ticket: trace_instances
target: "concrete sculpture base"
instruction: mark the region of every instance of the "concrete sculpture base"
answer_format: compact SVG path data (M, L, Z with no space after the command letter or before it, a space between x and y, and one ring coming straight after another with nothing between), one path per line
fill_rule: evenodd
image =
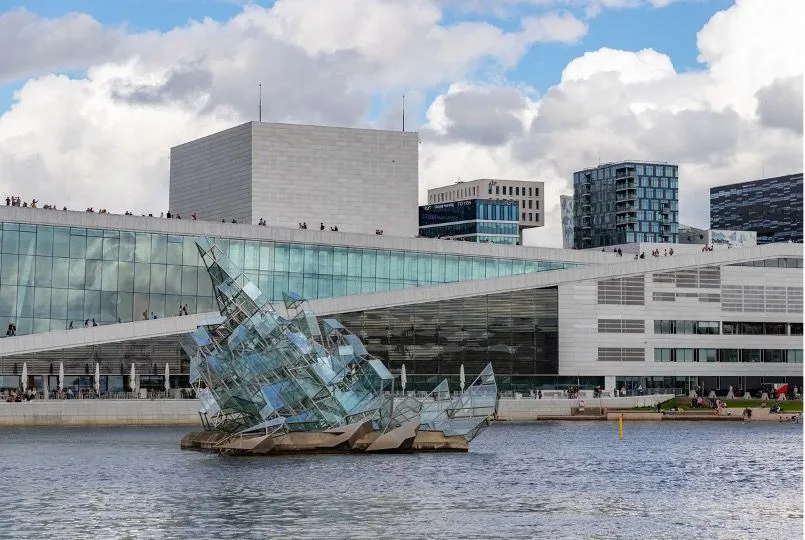
M220 454L252 456L261 455L282 455L306 453L356 453L451 452L468 452L468 441L462 436L447 436L440 432L418 430L418 422L410 422L384 433L372 430L371 422L363 422L321 432L295 432L266 435L262 434L233 435L220 431L205 431L189 433L182 438L181 449L211 452Z

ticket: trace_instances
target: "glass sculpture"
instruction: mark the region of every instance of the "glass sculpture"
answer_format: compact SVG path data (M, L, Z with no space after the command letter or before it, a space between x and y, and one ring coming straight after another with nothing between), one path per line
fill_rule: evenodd
M384 434L407 426L413 431L405 448L417 447L416 438L423 440L428 432L449 439L459 437L467 443L489 424L496 407L497 389L492 366L488 365L466 390L452 397L445 379L425 398L393 397L400 390L399 383L382 362L368 353L363 343L336 320L329 318L318 319L304 298L293 292L284 293L282 314L241 270L209 239L202 237L195 242L210 276L220 315L207 320L192 333L181 338L181 345L190 357L190 381L199 396L201 418L207 430L223 433L219 446L238 437L280 437L295 433L345 433L347 426L362 426L367 449Z

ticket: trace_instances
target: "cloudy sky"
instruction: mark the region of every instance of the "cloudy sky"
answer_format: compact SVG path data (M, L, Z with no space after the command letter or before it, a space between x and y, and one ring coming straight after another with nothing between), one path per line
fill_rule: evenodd
M400 96L406 93L406 127L421 132L420 201L427 188L484 176L545 181L547 214L545 228L527 233L526 244L561 246L559 195L571 193L571 171L605 161L632 159L669 161L680 164L681 222L707 227L709 186L803 170L803 40L800 36L805 7L803 0L277 0L273 1L211 0L0 0L0 184L3 192L79 210L91 205L113 211L156 212L166 209L169 147L257 117L257 83L263 83L263 120L400 129Z

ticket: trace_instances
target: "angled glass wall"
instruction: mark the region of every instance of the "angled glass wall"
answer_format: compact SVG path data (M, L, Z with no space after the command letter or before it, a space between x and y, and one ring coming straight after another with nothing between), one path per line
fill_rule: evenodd
M13 223L5 222L0 231L0 321L5 326L15 323L18 335L64 329L83 326L87 319L103 324L177 315L181 306L187 306L189 314L214 310L210 278L200 262L195 244L196 236ZM274 300L280 300L284 291L295 291L310 299L366 293L575 267L573 263L466 256L296 243L217 238L213 241L264 291Z
M423 382L423 389L440 375L457 375L462 364L469 373L479 372L490 361L498 377L515 376L549 375L558 373L558 289L554 287L478 296L358 312L331 314L359 337L371 354L383 360L390 369L397 370L405 363L409 378Z

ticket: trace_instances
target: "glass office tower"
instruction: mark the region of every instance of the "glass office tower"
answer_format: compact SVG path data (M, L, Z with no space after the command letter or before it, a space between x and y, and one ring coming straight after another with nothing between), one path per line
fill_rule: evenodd
M519 224L519 208L517 200L497 200L471 199L469 200L428 205L419 207L419 233L422 237L516 245L520 243Z
M594 248L636 242L651 242L674 243L678 242L678 166L669 164L629 161L601 165L597 167L576 172L573 176L574 196L573 202L574 232L574 248L579 249Z
M758 244L778 242L803 242L803 173L798 173L777 177L714 187L710 188L710 211L711 229L720 229L750 231L756 231Z

